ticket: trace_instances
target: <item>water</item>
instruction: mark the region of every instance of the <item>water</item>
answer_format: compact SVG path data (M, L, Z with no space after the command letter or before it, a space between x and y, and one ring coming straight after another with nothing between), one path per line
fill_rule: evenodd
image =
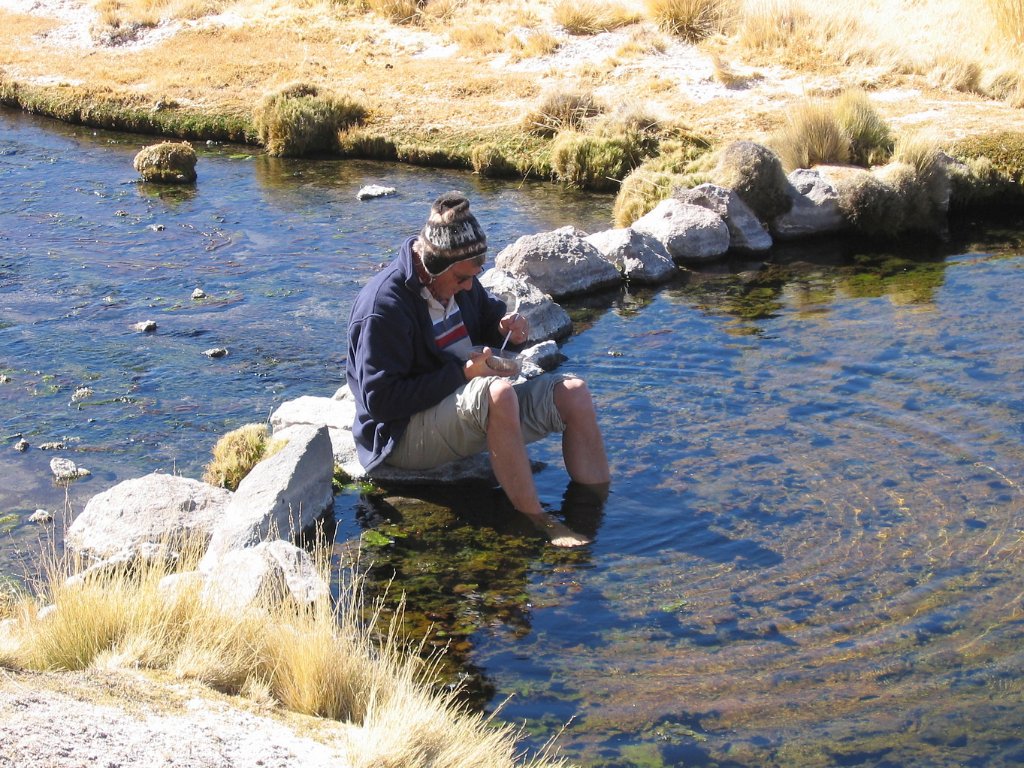
M1018 765L1024 762L1024 655L1022 376L1022 257L1019 228L976 233L953 244L886 252L812 246L775 252L770 266L727 263L654 291L616 291L573 305L579 333L563 345L568 368L586 376L598 403L615 481L603 510L567 487L554 440L535 447L533 455L549 463L537 481L544 503L594 535L593 546L568 553L544 545L486 489L392 495L345 490L335 502L339 543L372 529L376 577L395 581L409 598L409 628L429 629L477 703L526 728L526 746L537 747L569 723L556 741L566 756L583 765L864 766ZM345 317L356 290L423 214L424 202L447 187L464 189L497 248L522 234L570 224L603 227L611 202L448 173L370 164L268 161L231 148L203 149L195 191L153 195L135 181L129 160L146 139L76 130L5 113L0 155L0 374L4 372L0 506L19 515L0 555L0 570L19 562L38 529L22 520L36 506L61 507L64 494L48 481L48 451L13 452L17 432L34 444L66 438L69 456L95 473L72 487L71 508L116 481L160 468L196 477L218 435L245 422L263 420L278 402L302 394L328 394L341 382ZM354 191L371 181L398 186L400 198L359 204ZM160 324L152 336L129 330L143 318ZM227 346L229 357L210 361L201 350ZM71 405L74 389L85 384L93 397ZM197 285L210 296L201 303L188 298Z

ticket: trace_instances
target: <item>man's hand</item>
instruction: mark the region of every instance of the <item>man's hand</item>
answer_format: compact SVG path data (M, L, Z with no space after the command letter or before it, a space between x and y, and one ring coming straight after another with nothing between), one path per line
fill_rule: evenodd
M501 371L491 367L487 362L493 355L493 350L489 347L484 346L482 352L472 352L470 358L464 362L463 371L465 377L467 381L479 376L510 376L512 373Z
M529 329L529 321L524 315L514 312L503 317L499 322L499 330L503 336L512 331L508 341L513 344L518 345L525 343L528 339Z

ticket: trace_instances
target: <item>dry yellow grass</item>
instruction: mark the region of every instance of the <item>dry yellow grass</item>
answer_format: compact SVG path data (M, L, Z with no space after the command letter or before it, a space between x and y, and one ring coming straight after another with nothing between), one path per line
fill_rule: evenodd
M351 576L339 587L340 597L334 606L328 597L308 607L270 599L247 608L231 608L204 596L199 580L181 580L175 589L160 589L164 577L194 568L200 552L193 548L172 565L166 558L155 558L134 568L76 581L67 578L79 565L70 560L54 563L37 597L22 596L13 602L14 626L0 633L0 667L16 670L87 670L142 669L159 670L175 678L196 681L234 695L246 695L293 712L338 720L358 726L346 732L349 766L401 765L406 768L461 768L469 764L485 768L510 768L524 763L517 750L515 729L459 708L452 693L434 693L430 668L396 636L395 625L379 626L379 611L363 604L359 578ZM538 768L563 764L541 757L529 764ZM44 603L52 606L44 617L38 610Z

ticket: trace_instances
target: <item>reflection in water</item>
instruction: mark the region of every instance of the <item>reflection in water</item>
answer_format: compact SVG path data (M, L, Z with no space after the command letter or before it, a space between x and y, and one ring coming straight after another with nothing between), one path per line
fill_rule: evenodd
M334 507L338 558L360 541L375 584L407 599L406 630L446 649L450 681L464 680L472 700L524 725L534 746L557 734L566 755L586 766L1018 765L1024 762L1019 731L1024 711L1024 610L1020 578L1024 549L1024 379L1024 265L1019 224L1012 230L974 233L975 241L880 250L845 242L779 247L762 264L744 260L688 271L667 287L615 290L569 303L579 333L564 343L565 368L585 377L598 405L615 481L603 506L566 484L556 439L530 446L533 459L554 466L537 474L538 491L550 510L595 538L582 551L550 548L492 488L339 492ZM204 147L199 182L189 194L151 194L128 169L142 139L64 129L47 132L16 116L0 150L0 366L4 451L0 452L0 520L9 509L19 521L0 543L0 570L16 568L37 531L24 521L36 507L63 508L63 492L52 484L42 441L65 440L67 455L95 473L69 490L72 510L116 481L158 469L196 476L219 434L265 417L285 398L334 392L340 382L347 304L405 233L421 224L423 202L452 187L468 191L496 249L526 233L606 220L607 199L589 203L541 184L524 189L462 174L370 164L271 160ZM359 185L374 182L399 187L398 196L365 204L354 200ZM129 330L143 318L159 323L153 335ZM201 355L211 345L231 350L218 362ZM34 446L22 455L11 448L20 433ZM73 404L71 395L85 383L94 396Z

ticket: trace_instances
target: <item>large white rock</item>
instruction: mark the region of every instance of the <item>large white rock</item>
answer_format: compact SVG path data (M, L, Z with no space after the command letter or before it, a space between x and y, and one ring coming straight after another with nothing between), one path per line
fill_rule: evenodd
M692 188L678 191L672 196L683 202L696 205L714 212L725 221L730 233L730 250L753 252L767 251L772 245L772 238L748 205L733 191L713 184L705 183Z
M329 587L306 551L286 541L278 539L261 543L255 546L228 552L206 571L202 594L204 598L225 608L242 609L257 601L276 602L290 597L303 606L329 596Z
M532 283L541 291L557 299L568 296L583 294L618 285L622 279L617 269L603 257L597 249L585 240L585 234L570 225L550 232L524 236L501 251L495 259L495 267Z
M207 552L201 563L201 570L207 570L229 551L255 546L268 538L292 538L313 524L333 503L332 483L334 460L327 426L303 426L290 431L287 445L277 453L259 462L241 482L213 532Z
M678 269L671 256L661 242L652 236L629 227L608 230L590 235L585 238L587 242L595 246L608 261L613 264L626 280L634 283L656 284L668 281L678 273Z
M651 235L662 243L675 261L698 262L716 259L728 251L731 239L728 227L719 215L703 207L668 198L662 201L651 211L632 224L634 229Z
M790 173L788 177L791 187L787 190L792 201L792 206L788 212L775 218L771 225L775 237L781 240L792 240L837 232L847 228L848 224L838 205L838 192L836 187L820 169L796 169Z
M528 344L546 340L558 340L569 336L572 331L572 321L568 313L547 294L542 291L534 284L500 269L490 268L480 278L481 284L493 294L505 302L509 312L516 310L527 318L530 327Z
M157 473L124 481L103 492L92 497L68 529L65 536L65 546L74 551L93 558L103 559L128 550L137 550L143 544L173 544L196 536L199 544L208 541L215 526L231 499L231 492L193 479Z

